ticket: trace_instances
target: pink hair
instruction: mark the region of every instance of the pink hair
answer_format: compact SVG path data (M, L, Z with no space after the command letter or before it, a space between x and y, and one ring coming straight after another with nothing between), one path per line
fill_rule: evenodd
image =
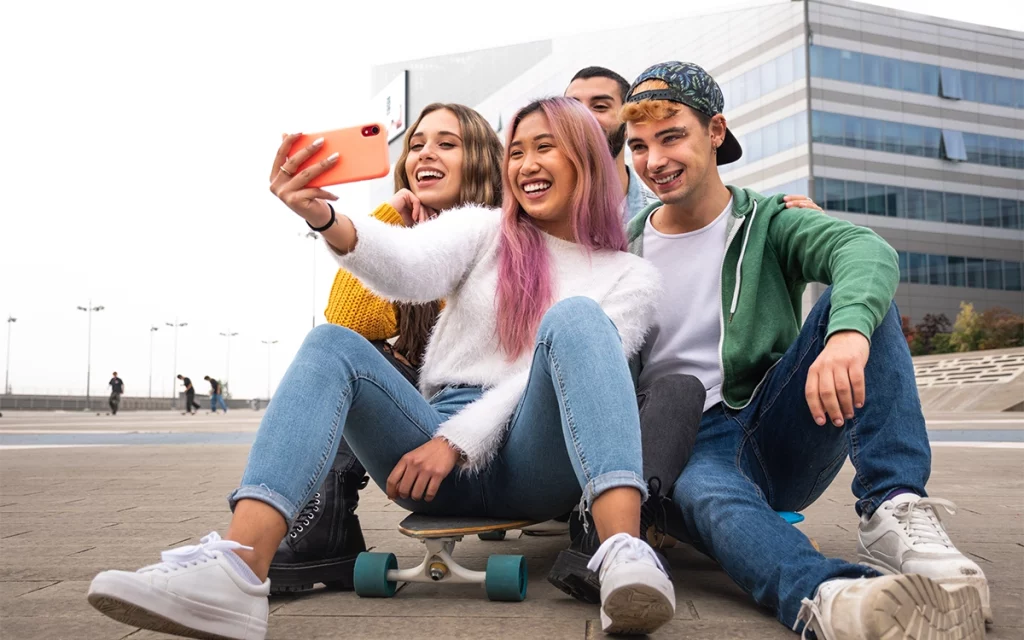
M622 220L623 195L615 164L610 152L606 136L590 112L576 100L557 97L535 101L517 113L508 132L502 171L504 197L499 250L499 272L496 298L498 338L502 349L511 361L532 345L542 317L551 305L554 297L548 252L541 231L515 198L508 174L510 148L518 126L526 116L539 111L547 117L556 146L575 168L577 180L569 206L569 219L575 242L585 251L600 250L626 251L627 242Z

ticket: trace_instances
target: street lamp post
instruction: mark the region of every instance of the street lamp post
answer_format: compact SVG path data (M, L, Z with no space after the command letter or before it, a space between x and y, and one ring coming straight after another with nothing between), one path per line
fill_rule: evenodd
M6 363L5 376L5 381L4 394L11 394L11 389L9 381L10 358L11 346L11 336L12 324L16 322L17 318L9 316L6 321L8 325L7 338Z
M271 351L272 345L277 344L279 340L262 340L261 342L267 346L267 398L269 403L271 396Z
M321 236L317 232L309 231L304 236L304 237L313 239L312 248L312 295L311 308L312 328L315 328L316 324L316 254L317 240Z
M171 394L172 401L176 397L177 371L178 336L178 328L187 326L188 322L179 322L176 316L174 323L165 322L166 326L174 328L174 349L173 362L174 372L172 376L172 396Z
M230 386L230 345L232 337L239 335L237 332L232 332L229 328L226 332L220 332L220 336L227 338L226 365L225 378Z
M153 341L154 333L159 330L159 326L151 326L150 330L149 360L150 358L149 369L149 398L152 398L152 382L153 360Z
M86 312L88 316L87 360L87 377L86 400L86 408L89 409L91 394L91 317L92 313L102 311L105 307L101 305L93 306L90 299L87 307L77 306L77 309Z

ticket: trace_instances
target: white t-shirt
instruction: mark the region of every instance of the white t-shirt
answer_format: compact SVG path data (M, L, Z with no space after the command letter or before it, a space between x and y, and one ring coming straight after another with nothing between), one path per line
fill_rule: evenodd
M705 411L721 401L722 374L719 351L721 328L721 271L727 241L727 220L732 208L732 199L715 220L703 228L692 232L670 235L661 233L654 228L649 217L644 228L643 255L661 272L664 291L662 302L659 306L653 327L641 352L642 369L639 381L640 388L665 375L679 373L693 375L704 384L706 391Z

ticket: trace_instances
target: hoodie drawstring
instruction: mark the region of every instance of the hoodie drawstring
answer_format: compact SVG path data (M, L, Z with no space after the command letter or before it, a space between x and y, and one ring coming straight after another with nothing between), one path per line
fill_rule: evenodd
M749 235L757 213L757 201L753 199L753 211L747 224L747 228L744 232L744 239L741 248L741 250L736 268L735 283L730 309L729 319L730 323L737 308L741 282L741 271L746 248L749 239Z

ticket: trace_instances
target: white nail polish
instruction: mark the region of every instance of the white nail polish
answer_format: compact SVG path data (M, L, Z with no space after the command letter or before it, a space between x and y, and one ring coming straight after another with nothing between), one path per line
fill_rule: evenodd
M319 146L324 142L324 138L320 137L313 141L312 146Z
M336 152L332 154L327 158L328 161L332 161L338 158L340 153Z

